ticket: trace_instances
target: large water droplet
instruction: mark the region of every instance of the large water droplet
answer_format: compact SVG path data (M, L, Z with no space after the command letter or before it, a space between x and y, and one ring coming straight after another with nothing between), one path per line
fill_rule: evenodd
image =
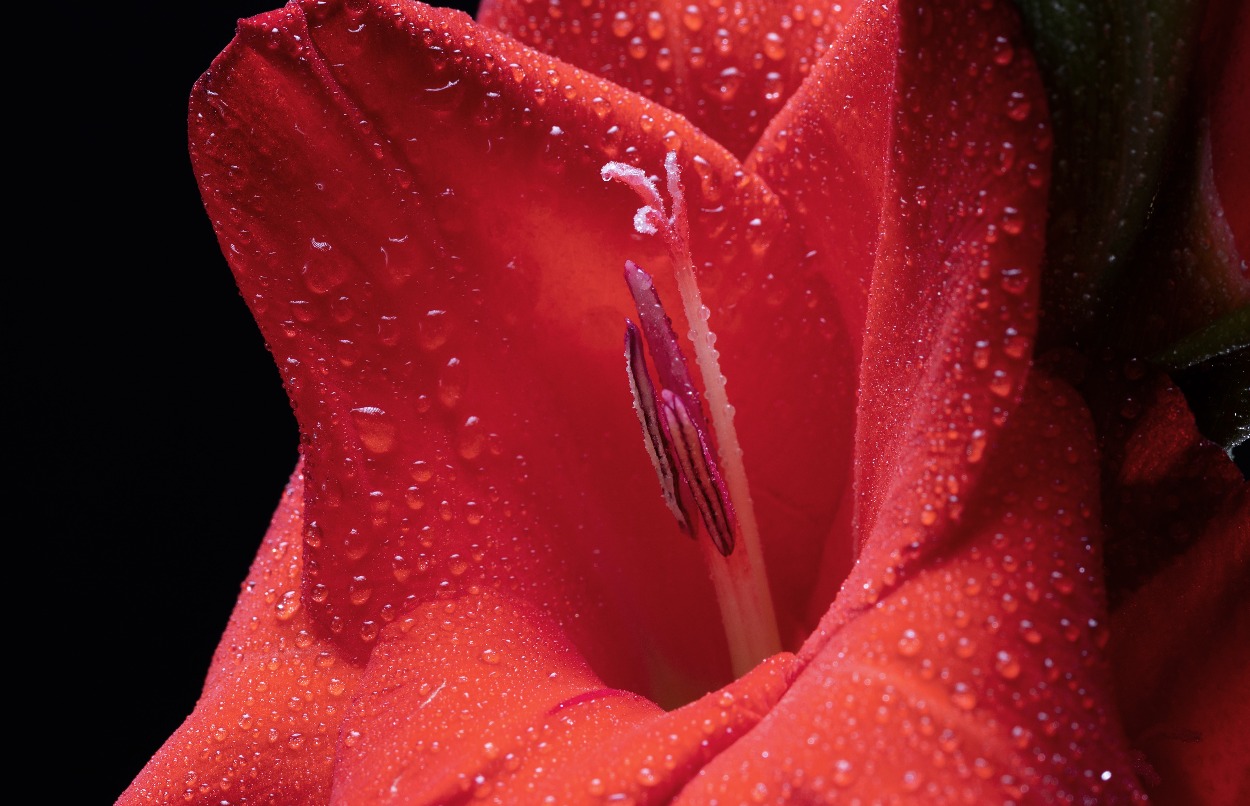
M954 705L962 710L971 710L976 706L977 700L976 694L968 684L964 682L955 683L950 696L951 701Z
M1019 676L1021 669L1019 662L1012 654L1004 650L996 652L995 661L995 670L1003 677L1009 680L1013 680Z
M921 640L913 629L906 629L898 641L897 648L900 655L907 657L912 657L919 653L922 644Z
M418 321L418 343L421 348L428 351L437 349L446 343L449 331L449 320L445 311L440 309L428 310L426 316Z
M386 454L395 448L397 435L397 428L391 417L380 407L366 406L351 409L350 414L365 451L375 454Z
M627 12L622 10L617 12L614 16L611 25L612 33L617 37L622 39L629 35L633 29L633 24L632 20Z

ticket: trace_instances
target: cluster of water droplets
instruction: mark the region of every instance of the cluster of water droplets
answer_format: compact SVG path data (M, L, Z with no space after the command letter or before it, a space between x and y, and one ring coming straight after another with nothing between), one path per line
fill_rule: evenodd
M610 10L588 3L560 5L556 11L548 5L506 4L488 14L484 21L537 48L585 68L682 113L738 155L745 153L789 95L795 91L814 63L839 34L850 12L839 4L812 7L803 3L746 5L713 0L707 3Z

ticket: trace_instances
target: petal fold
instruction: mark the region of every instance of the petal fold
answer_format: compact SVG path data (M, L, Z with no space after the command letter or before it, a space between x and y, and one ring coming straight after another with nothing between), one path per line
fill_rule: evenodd
M898 585L877 596L868 610L854 612L855 596L841 598L800 657L808 661L794 685L754 730L719 756L684 790L677 803L870 801L941 802L1063 802L1086 799L1108 804L1144 801L1115 712L1103 649L1108 636L1100 581L1098 496L1093 434L1087 414L1073 389L1038 372L1032 374L1022 405L985 455L989 471L969 504L971 516L954 528L928 563L898 571ZM892 544L888 526L881 522L847 587L863 584Z
M708 0L673 2L669 0L598 0L575 3L533 3L526 0L485 0L479 19L531 46L611 80L684 115L737 156L744 156L816 62L835 41L859 0L786 4L760 0L742 0L730 4Z
M300 584L303 561L303 474L297 467L280 502L214 658L202 694L193 713L171 737L118 800L119 806L146 804L246 802L273 803L316 803L328 800L340 725L346 716L361 670L344 658L332 641L320 636L307 608L301 605Z
M747 163L779 193L817 251L813 261L828 273L849 332L864 334L854 346L861 362L855 456L856 530L861 547L889 506L898 549L959 520L983 465L981 458L1016 405L1030 365L1036 326L1036 303L1045 224L1050 140L1043 87L1014 12L1006 4L901 2L860 6L835 50L819 64L773 123Z
M477 587L503 589L549 610L610 684L647 692L672 705L714 688L730 675L711 589L695 548L680 537L661 500L633 414L621 364L620 328L631 306L620 268L631 258L651 267L663 294L676 299L667 254L631 230L635 200L598 177L604 162L622 158L656 171L675 149L686 177L694 252L724 359L762 520L776 533L774 587L804 598L833 510L825 491L842 486L838 457L850 440L849 420L827 415L851 407L848 361L826 284L802 262L802 250L775 196L688 122L653 103L476 25L462 14L418 4L300 3L243 23L238 36L196 88L190 118L193 162L221 244L281 370L300 422L307 483L305 602L319 627L363 663L385 626L410 607ZM794 617L787 633L799 637L812 626ZM795 426L778 436L771 424L783 420Z
M357 699L344 727L344 745L331 804L440 804L473 802L509 804L632 802L641 804L664 803L704 764L752 727L785 690L794 657L780 655L723 689L668 714L638 694L606 687L571 648L569 638L550 617L524 603L487 593L420 607L387 628L371 658Z

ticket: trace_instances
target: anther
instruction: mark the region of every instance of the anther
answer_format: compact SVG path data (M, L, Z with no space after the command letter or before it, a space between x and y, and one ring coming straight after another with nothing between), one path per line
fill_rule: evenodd
M734 548L733 510L718 469L704 435L698 430L681 398L666 390L661 390L663 405L661 410L667 427L665 433L672 442L681 478L694 499L710 538L722 556L729 556Z
M676 519L682 531L693 537L693 532L677 486L677 474L671 448L671 441L666 438L655 389L646 368L642 342L638 329L632 322L626 321L625 358L635 410L644 433L646 448L656 471L665 503Z
M628 263L625 275L640 315L641 331L658 377L662 401L655 403L655 385L648 377L649 396L639 381L647 372L636 332L631 338L627 330L627 358L635 401L667 502L670 498L690 526L686 496L694 500L711 540L702 547L721 609L734 671L742 675L761 659L781 649L749 486L718 356L695 275L681 175L676 152L667 153L664 161L665 185L671 203L665 205L656 178L629 164L610 162L600 169L603 180L620 182L633 190L643 203L634 216L634 229L642 235L658 236L667 246L708 404L706 414L669 321L648 274ZM713 459L711 436L714 433L719 463ZM648 425L646 416L658 420L658 446L655 424ZM665 473L678 479L666 486Z
M674 331L649 274L632 262L626 262L625 278L639 314L644 339L655 363L660 381L662 402L655 402L655 386L648 375L637 328L627 321L626 338L627 368L636 408L645 433L649 453L656 468L665 501L684 530L690 528L682 498L682 489L695 504L714 546L725 557L731 553L735 544L734 509L715 458L701 396L695 386Z

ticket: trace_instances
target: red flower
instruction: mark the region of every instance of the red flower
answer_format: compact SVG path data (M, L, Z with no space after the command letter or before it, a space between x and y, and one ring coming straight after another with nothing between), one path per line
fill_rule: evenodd
M192 160L223 249L278 363L301 425L302 457L247 580L195 711L118 802L286 803L775 802L790 800L1135 801L1145 790L1230 796L1247 754L1225 717L1249 644L1188 629L1214 618L1245 634L1247 487L1218 448L1199 437L1181 394L1158 373L1116 371L1114 385L1056 335L1061 351L1035 358L1052 146L1045 91L1015 11L995 2L759 5L489 4L481 21L417 3L306 2L251 19L195 88L190 115ZM634 307L621 272L628 259L646 267L684 334L674 273L684 270L659 241L634 231L635 195L599 175L614 160L660 176L671 151L684 179L691 253L733 406L751 495L731 492L736 513L753 502L783 649L736 679L699 547L683 538L657 490L626 385L620 334ZM1151 536L1165 518L1168 541L1144 553L1129 527ZM1176 750L1176 727L1197 726L1199 754ZM1105 536L1115 605L1109 615L1102 559ZM1156 613L1170 589L1186 592L1175 612ZM1205 506L1163 500L1173 484ZM1165 616L1188 628L1161 634Z

